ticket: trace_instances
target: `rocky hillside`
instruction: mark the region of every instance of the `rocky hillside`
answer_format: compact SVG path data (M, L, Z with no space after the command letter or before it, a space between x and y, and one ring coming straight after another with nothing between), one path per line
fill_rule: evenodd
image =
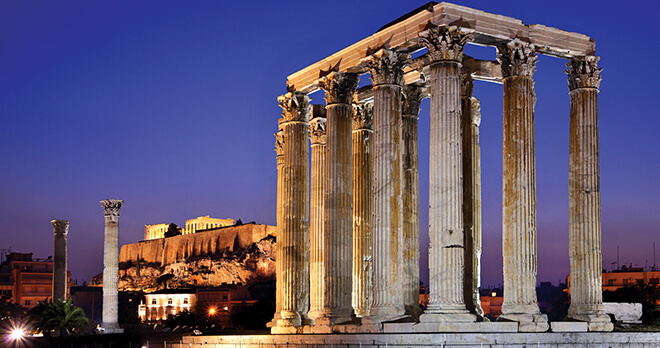
M137 255L130 257L122 255L119 267L119 290L141 290L145 292L152 292L168 286L169 288L219 286L224 283L249 285L275 280L275 268L276 242L274 236L269 235L256 242L252 243L233 243L222 249L217 248L165 263L155 262L148 262ZM90 280L90 286L102 286L102 273ZM169 237L165 240L173 240L177 238L184 238L189 236ZM166 241L160 241L163 245ZM121 253L124 254L124 246Z

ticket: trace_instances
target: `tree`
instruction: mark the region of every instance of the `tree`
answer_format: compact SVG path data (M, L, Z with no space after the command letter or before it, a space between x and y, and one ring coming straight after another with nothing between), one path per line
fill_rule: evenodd
M169 288L169 284L172 280L176 279L175 278L174 274L168 273L160 276L156 281L157 285L161 286L165 289L167 289Z
M44 301L40 302L33 308L27 312L27 316L37 330L42 331L45 335L49 335L51 330L59 330L61 335L67 335L74 331L82 329L88 326L89 322L82 308L73 306L71 299L64 301L59 300L53 301Z
M170 237L177 236L182 234L180 229L176 224L172 223L170 225L169 223L168 229L164 234L164 236L165 238Z

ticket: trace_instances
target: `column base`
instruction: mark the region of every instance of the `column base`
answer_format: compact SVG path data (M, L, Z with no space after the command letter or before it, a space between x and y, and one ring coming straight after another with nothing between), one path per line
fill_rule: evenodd
M615 325L611 322L611 318L604 312L595 312L583 314L571 313L572 312L569 308L569 313L565 320L570 320L584 322L588 323L588 331L603 332L609 332L613 330L614 326Z
M371 322L377 323L381 323L389 321L393 321L401 319L406 317L404 308L400 306L386 306L376 307L372 306L370 313L368 317Z
M547 315L539 313L532 314L528 313L509 313L500 315L496 321L514 321L519 323L518 330L520 332L543 332L548 331L549 327L549 323L547 317Z
M273 315L275 316L265 325L269 328L275 327L277 324L278 320L282 319L281 318L281 316L279 312L277 312Z
M286 327L299 327L303 324L300 316L297 312L283 311L280 314L280 319L278 319L275 327L285 328Z
M405 314L413 318L415 322L419 322L420 320L420 316L421 316L423 312L419 305L415 304L416 305L406 305L405 308Z
M477 323L477 316L473 314L466 310L461 311L453 312L432 312L430 313L426 312L420 316L419 320L420 324L433 323Z
M353 324L352 315L352 308L336 309L326 309L321 310L321 316L313 321L316 323L320 323L323 324L328 323L329 325L346 324Z
M322 316L322 314L321 310L310 310L307 314L307 315L310 319L314 321Z

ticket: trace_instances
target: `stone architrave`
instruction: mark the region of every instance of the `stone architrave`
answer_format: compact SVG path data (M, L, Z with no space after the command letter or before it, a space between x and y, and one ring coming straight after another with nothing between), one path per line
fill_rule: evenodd
M66 301L67 285L67 259L68 255L67 250L67 238L69 226L69 221L63 220L52 220L51 223L54 230L54 251L53 258L54 262L53 273L53 280L52 299L55 300Z
M281 127L281 125L283 118L278 119L278 132L274 134L276 139L275 144L277 172L277 184L276 223L278 227L282 226L282 190L284 178L283 172L282 170L284 165L283 142L283 133ZM282 278L283 274L281 267L282 267L282 262L280 262L281 253L278 246L276 249L276 305L274 317L267 325L267 327L272 327L277 325L277 321L281 319L282 301L282 291L281 287L283 282Z
M369 315L371 304L373 298L372 287L372 175L373 102L360 103L356 101L353 106L354 110L352 126L353 168L353 278L352 303L356 317L364 317Z
M121 207L124 205L124 200L108 199L100 202L104 209L105 222L104 229L104 258L103 281L103 301L102 322L101 327L105 329L104 333L117 333L123 330L119 328L118 319L118 263L119 249L118 240L119 228L118 226Z
M310 214L310 309L308 314L311 319L315 320L321 316L323 306L324 286L323 255L324 227L325 223L324 214L326 139L326 128L325 105L313 105L312 114L312 118L309 124L309 130L311 146L311 186Z
M402 127L402 103L401 99L403 79L403 67L409 62L409 54L382 48L364 59L360 63L371 73L374 97L373 116L373 218L372 222L373 258L373 300L370 312L370 319L375 323L396 319L403 316L405 312L403 304L403 276L401 270L403 236L402 232L403 224L402 195L401 131Z
M519 39L515 39L498 47L498 59L501 64L504 88L503 117L503 251L504 297L501 315L498 320L519 321L519 331L524 332L546 331L549 327L546 315L540 313L536 293L537 253L536 198L535 146L534 127L534 108L536 100L533 77L537 58L534 52L535 46Z
M588 322L589 331L613 331L613 325L605 310L602 298L602 282L601 269L602 265L601 240L600 172L598 130L598 95L602 69L597 68L598 57L588 56L573 59L566 64L571 103L570 112L570 149L569 172L569 240L571 279L571 299L568 315L569 319Z
M472 96L473 86L473 79L469 74L461 73L462 126L463 190L463 222L465 234L465 265L464 292L467 309L480 318L484 318L484 313L481 307L479 290L480 284L480 262L482 246L481 239L481 161L479 139L479 127L481 119L479 100Z
M325 213L325 223L323 251L324 284L325 292L323 301L322 316L315 321L315 325L328 326L350 321L352 312L351 294L352 288L352 228L353 224L352 203L352 153L351 126L353 112L351 102L358 80L357 74L334 71L319 79L319 87L325 91L326 109L326 144L324 209Z
M419 166L418 143L418 120L421 101L429 95L426 89L422 84L410 84L403 87L402 114L402 159L403 181L402 197L403 221L403 236L402 259L403 289L404 295L403 302L406 313L416 318L421 315L421 309L419 305L419 283L420 279L419 258L419 236L420 232L419 213Z
M429 304L426 311L420 318L421 323L471 323L476 321L476 317L467 310L463 294L464 264L463 196L461 133L461 92L460 75L464 44L473 39L471 35L462 33L460 28L453 26L438 26L428 23L425 31L419 33L419 41L428 48L431 65L431 111L430 157L429 228L429 272ZM464 326L467 331L469 326Z
M278 228L278 262L282 263L281 307L280 318L273 330L279 332L278 328L290 328L298 327L304 324L307 317L309 298L309 227L309 171L308 120L311 109L310 99L306 94L294 91L278 97L279 106L283 109L282 117L283 147L284 164L282 169L283 177L281 192L281 224Z

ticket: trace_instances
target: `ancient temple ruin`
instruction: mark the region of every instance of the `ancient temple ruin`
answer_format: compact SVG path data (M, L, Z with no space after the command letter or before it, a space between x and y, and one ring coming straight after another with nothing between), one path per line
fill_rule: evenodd
M527 26L520 20L443 2L428 4L366 38L287 77L288 92L277 99L283 110L276 139L278 180L277 219L278 230L277 311L271 323L273 333L410 332L547 332L551 324L538 308L536 293L536 192L534 110L536 100L533 77L538 53L566 59L570 100L569 223L572 294L568 318L584 331L611 331L613 327L603 308L601 288L601 230L598 138L598 90L601 79L594 41L585 35L536 24ZM481 234L479 125L480 102L472 93L474 79L503 84L503 243L504 295L503 314L497 322L483 322L479 301ZM430 301L427 310L419 315L418 296L419 182L417 144L419 103L430 97L430 131L430 146L429 247ZM466 43L497 48L497 56L490 60L476 60L462 53ZM311 105L308 94L321 89L325 92L325 105ZM372 85L357 89L360 76L369 73ZM406 316L419 317L419 323L401 323ZM411 55L424 49L426 53L412 59ZM562 323L557 323L552 331L561 331Z

